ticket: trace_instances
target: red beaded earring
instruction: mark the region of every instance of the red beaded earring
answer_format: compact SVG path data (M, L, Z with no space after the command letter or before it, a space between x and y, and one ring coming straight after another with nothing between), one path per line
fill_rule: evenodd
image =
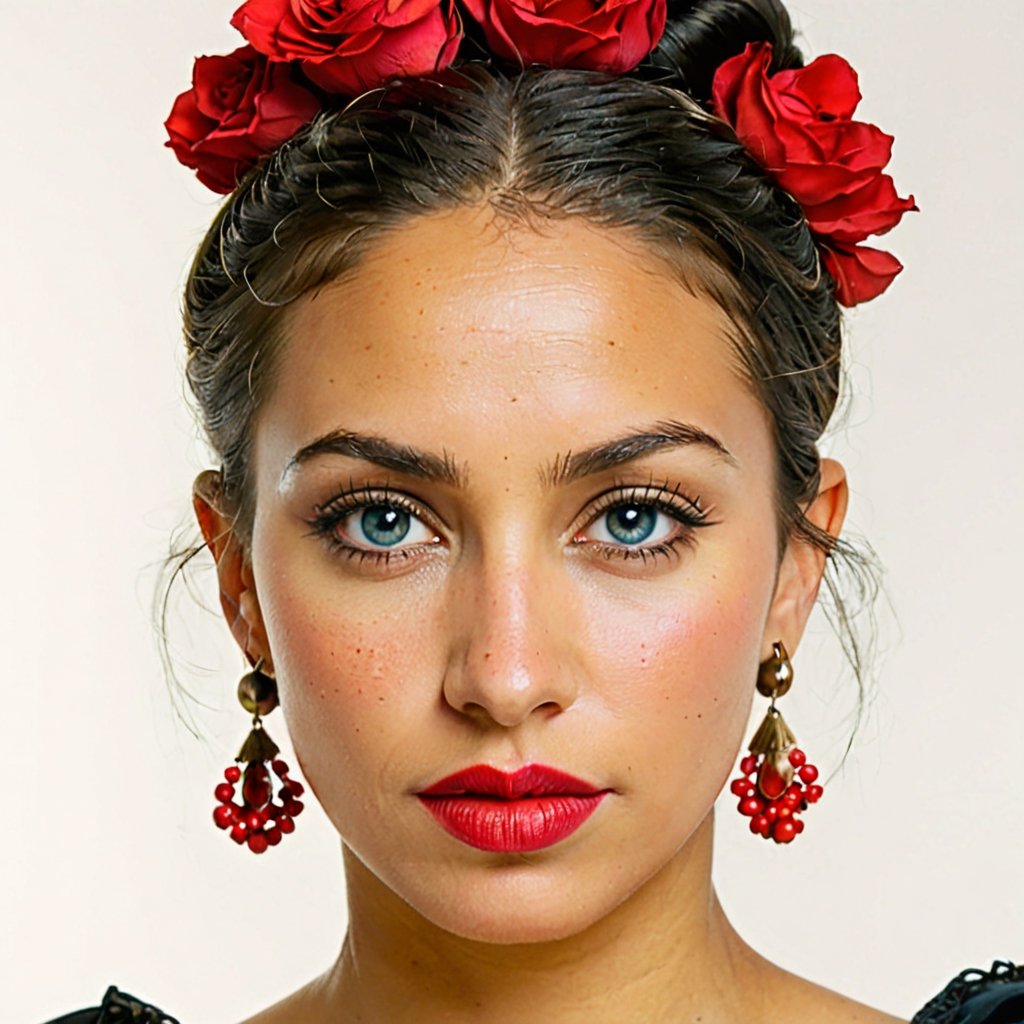
M750 819L750 832L779 843L788 843L804 830L804 824L799 815L822 796L823 787L816 784L819 769L807 762L806 755L796 745L796 739L775 706L776 699L787 693L792 684L793 670L784 644L780 641L773 644L773 655L760 665L756 690L771 701L767 714L748 747L749 753L740 762L741 776L731 782L731 792L739 798L738 811Z
M214 821L219 828L230 831L231 838L240 845L246 844L253 853L260 854L279 843L284 835L295 831L294 819L305 807L299 799L304 791L302 784L288 777L288 764L278 758L279 749L263 728L261 716L268 714L279 704L275 678L261 671L265 659L260 658L251 672L242 677L238 687L238 698L244 709L253 715L252 728L232 766L224 771L224 780L213 790L218 803L213 813ZM242 802L234 802L235 786L240 780L242 785ZM271 772L278 778L277 803L274 799L274 785Z

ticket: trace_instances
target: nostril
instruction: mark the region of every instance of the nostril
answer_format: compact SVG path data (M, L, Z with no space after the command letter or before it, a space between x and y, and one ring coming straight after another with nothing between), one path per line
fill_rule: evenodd
M454 708L460 714L479 723L486 721L489 722L497 720L495 715L485 704L475 701L466 701Z
M453 647L451 663L447 667L442 687L444 701L458 713L478 723L490 723L511 728L534 715L539 721L555 717L574 702L577 687L558 651L538 644L536 638L516 635L506 631L507 635L470 637L467 643Z

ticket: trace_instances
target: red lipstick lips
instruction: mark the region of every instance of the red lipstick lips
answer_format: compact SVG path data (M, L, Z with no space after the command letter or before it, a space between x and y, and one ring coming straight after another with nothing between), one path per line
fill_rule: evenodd
M513 773L507 773L488 765L476 765L444 778L417 794L422 804L449 834L475 848L492 852L525 852L539 850L557 843L577 830L597 808L610 790L600 790L579 779L548 766L529 764Z

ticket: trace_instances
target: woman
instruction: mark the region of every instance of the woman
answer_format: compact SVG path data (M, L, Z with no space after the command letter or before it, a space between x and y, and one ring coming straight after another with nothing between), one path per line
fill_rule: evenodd
M839 540L848 492L843 468L816 450L841 388L839 307L876 296L900 270L893 257L861 244L914 207L883 173L889 143L876 129L852 121L857 86L846 63L830 57L803 73L784 9L773 3L709 3L671 12L647 2L529 20L507 5L390 5L383 27L314 19L338 4L285 5L249 0L234 17L249 46L196 69L196 89L179 99L168 125L174 150L213 187L233 193L198 254L187 293L188 376L221 468L200 474L193 498L231 632L253 668L239 689L254 730L217 789L216 824L257 855L285 840L302 808L303 787L278 758L261 720L281 701L304 777L343 839L350 922L345 949L327 973L252 1021L789 1020L888 1022L896 1019L801 980L756 955L730 927L711 886L712 804L734 770L756 685L771 705L731 787L753 834L784 844L797 839L822 792L816 772L775 708L792 682L791 662L826 571L857 556ZM962 979L916 1020L1024 1020L1023 979L1008 965L988 977ZM133 1002L112 991L100 1019Z

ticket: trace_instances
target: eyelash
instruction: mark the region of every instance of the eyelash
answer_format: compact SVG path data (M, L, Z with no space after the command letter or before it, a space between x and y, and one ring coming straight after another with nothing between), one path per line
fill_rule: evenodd
M681 546L692 547L695 541L695 531L715 524L710 518L711 509L702 506L700 497L690 498L683 494L680 486L659 485L652 482L641 486L617 486L597 497L592 508L588 509L585 524L573 532L573 542L580 546L589 545L597 549L603 557L630 560L640 559L644 564L649 559L677 556ZM589 528L612 509L629 506L654 509L667 515L682 527L682 531L670 539L646 546L617 545L601 541L580 541L576 539L583 530Z
M420 520L433 529L431 518L424 508L410 498L387 488L351 486L327 502L315 508L315 515L309 522L312 533L323 538L331 550L347 558L357 560L361 564L368 561L383 566L388 565L394 557L408 558L418 550L428 546L421 544L387 550L362 548L340 539L336 530L344 520L359 511L382 506L400 510Z
M680 486L658 485L653 483L640 486L616 486L598 496L586 512L586 519L571 531L574 545L592 547L607 559L646 560L677 555L680 546L693 546L696 530L716 524L709 518L711 509L702 507L700 497L690 498L682 494ZM362 510L383 506L403 511L433 529L432 518L421 505L407 496L384 487L351 487L315 508L315 515L309 522L312 534L321 537L331 550L349 559L386 566L396 557L408 558L433 545L415 544L390 550L363 548L342 540L336 530L344 520ZM682 527L682 531L670 539L646 546L626 546L600 541L578 540L579 535L611 510L622 506L634 506L656 510L667 515Z

